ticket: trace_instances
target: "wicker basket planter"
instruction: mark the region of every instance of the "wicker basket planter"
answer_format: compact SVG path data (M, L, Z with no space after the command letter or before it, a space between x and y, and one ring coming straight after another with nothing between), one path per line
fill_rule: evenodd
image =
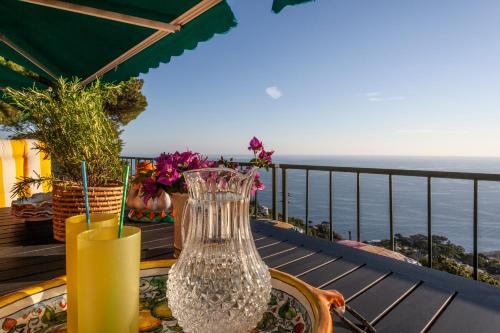
M85 208L83 190L84 187L68 183L61 183L53 185L53 236L57 241L65 242L65 221L67 217L85 213ZM88 190L90 213L114 213L119 214L120 212L123 187L119 184L101 187L89 187Z

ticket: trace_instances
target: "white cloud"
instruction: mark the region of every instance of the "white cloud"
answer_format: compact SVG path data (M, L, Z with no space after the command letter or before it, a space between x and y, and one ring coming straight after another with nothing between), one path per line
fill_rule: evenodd
M274 99L280 99L278 98L282 97L282 92L278 87L274 86L269 86L271 87L267 87L265 91L266 91L267 95Z
M387 97L369 97L368 100L372 102L380 102L397 101L401 101L406 99L406 97L402 96L391 96Z
M407 98L404 96L384 96L381 92L377 91L370 91L362 93L358 95L364 97L369 101L374 102L381 102L400 101L404 100Z
M430 129L401 129L396 131L398 132L396 133L405 134L423 134L434 133L437 131Z
M414 129L400 129L396 131L397 133L402 134L467 134L472 133L468 130L459 129L451 130L439 130L433 129L418 128Z

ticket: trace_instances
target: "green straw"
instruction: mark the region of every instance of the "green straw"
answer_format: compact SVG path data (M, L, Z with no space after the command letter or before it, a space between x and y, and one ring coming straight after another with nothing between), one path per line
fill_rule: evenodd
M123 191L123 193L122 197L121 208L119 224L118 234L118 238L122 238L121 237L123 226L124 214L125 208L125 204L127 192L128 185L129 171L129 166L128 164L124 166Z
M86 219L87 229L90 229L90 214L89 210L88 193L87 175L86 170L86 161L82 159L82 165L81 163L82 171L82 179L84 194L84 201L85 205Z

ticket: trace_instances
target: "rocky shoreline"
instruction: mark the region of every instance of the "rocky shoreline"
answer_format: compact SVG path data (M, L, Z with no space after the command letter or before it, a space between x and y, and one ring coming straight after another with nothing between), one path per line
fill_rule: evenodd
M452 243L447 237L440 235L433 235L433 267L436 269L468 278L472 278L473 274L472 261L473 263L473 254L465 251L464 247ZM395 234L395 251L400 253L412 259L425 266L427 265L427 236L422 234L418 234L406 236L399 234ZM500 286L500 251L488 251L490 252L479 253L479 280L493 285ZM324 221L322 223L310 225L308 234L320 238L329 239L330 230L328 222ZM289 217L288 223L294 226L295 231L305 233L305 224L303 220L295 217ZM367 244L384 247L390 250L390 240L380 240L366 241ZM344 239L340 235L334 232L334 240L340 240ZM271 217L270 212L266 210L267 216L262 217Z

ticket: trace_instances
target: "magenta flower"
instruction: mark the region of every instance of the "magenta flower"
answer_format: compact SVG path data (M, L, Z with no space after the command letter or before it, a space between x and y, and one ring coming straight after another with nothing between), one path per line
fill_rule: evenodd
M264 190L266 188L264 183L260 181L260 174L257 172L255 176L254 182L251 189L251 194L253 197L257 193L255 192Z
M271 164L272 162L272 156L274 152L275 151L266 151L265 149L261 149L263 150L259 153L258 158L267 163L267 164Z
M166 186L170 186L172 185L180 178L181 174L175 169L172 169L166 172L160 172L160 175L157 181L159 183Z
M155 158L156 166L156 170L160 171L164 170L168 168L177 168L177 162L174 158L174 154L168 154L162 153L159 157Z
M217 161L210 161L205 157L198 153L187 150L183 152L163 153L156 158L155 157L154 170L148 170L145 178L142 172L133 180L142 185L143 198L145 203L150 199L158 195L160 190L164 190L170 193L175 192L187 192L187 187L186 181L183 176L183 172L196 169L201 169L209 167L224 167L236 170L240 170L238 164L231 159L226 160L222 157ZM250 140L248 149L253 151L254 155L249 164L246 171L247 172L253 167L269 169L268 168L272 161L272 156L275 151L266 151L261 141L255 137ZM265 189L265 185L260 179L260 174L257 173L251 190L253 195L256 191ZM213 177L218 177L219 173L214 173Z
M142 189L143 191L143 200L146 205L148 201L152 198L156 196L158 189L156 185L156 181L153 178L149 177L144 180Z
M260 141L254 136L249 143L248 151L249 150L253 150L255 154L256 153L259 152L263 147L263 145L261 141Z
M194 160L198 158L198 154L193 152L189 150L188 151L181 153L176 152L177 155L175 156L177 159L179 165L187 166L191 164L193 160Z

